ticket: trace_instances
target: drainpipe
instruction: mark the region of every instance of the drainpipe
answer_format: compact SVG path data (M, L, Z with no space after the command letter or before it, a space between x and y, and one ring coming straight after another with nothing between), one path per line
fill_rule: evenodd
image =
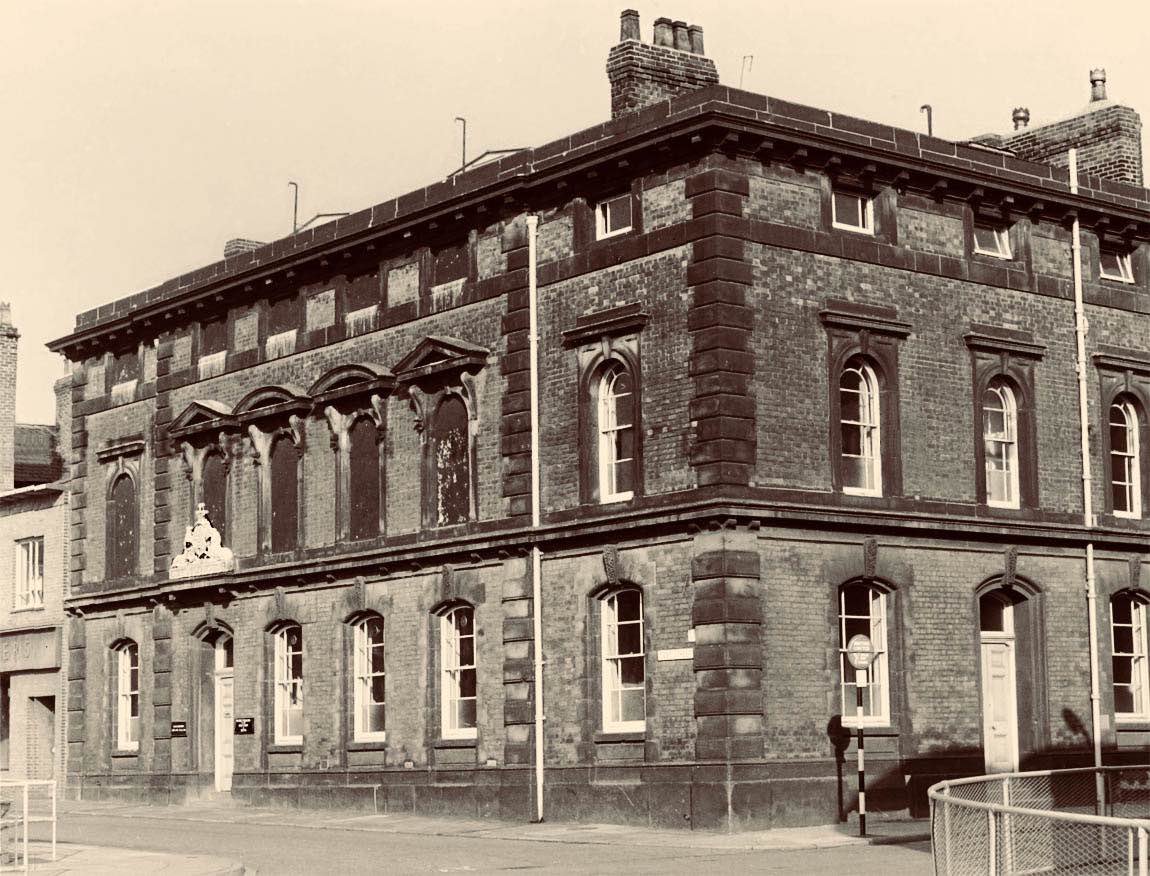
M538 217L530 214L527 218L528 242L529 348L530 386L531 525L537 531L541 523L540 500L539 413L538 392L537 235ZM531 549L534 681L534 749L536 822L543 822L544 782L544 728L542 624L541 551L536 541Z
M1088 327L1084 311L1079 220L1076 213L1072 227L1072 253L1077 362L1076 366L1078 386L1081 445L1084 526L1089 530L1095 526L1093 508L1093 486L1089 432L1086 363L1086 336ZM1102 765L1102 753L1097 615L1097 602L1093 540L1086 543L1086 593L1088 612L1090 679L1090 696L1096 790L1099 806L1104 798L1102 793L1103 781L1100 769ZM1068 155L1071 194L1078 194L1078 170L1076 149L1071 148Z

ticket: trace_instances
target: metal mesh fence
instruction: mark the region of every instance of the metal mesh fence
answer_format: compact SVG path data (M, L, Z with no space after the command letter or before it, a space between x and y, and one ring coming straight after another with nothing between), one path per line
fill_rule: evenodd
M1147 856L1150 849L1150 770L1143 768L1116 768L1105 770L1076 770L991 776L941 783L931 788L932 816L932 841L936 873L941 874L1135 874L1147 876Z
M49 780L0 781L0 872L15 870L27 871L31 862L29 850L29 825L36 822L51 823L50 861L55 859L56 825L56 782Z

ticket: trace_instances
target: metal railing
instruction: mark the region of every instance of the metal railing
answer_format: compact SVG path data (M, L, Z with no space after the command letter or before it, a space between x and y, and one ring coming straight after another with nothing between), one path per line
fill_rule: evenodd
M935 873L950 876L993 874L1124 874L1150 876L1150 767L1111 767L989 775L942 782L930 787L932 848Z
M50 861L56 861L57 811L56 781L52 780L6 780L0 780L0 872L29 872L34 862L29 846L29 826L34 823L50 823Z

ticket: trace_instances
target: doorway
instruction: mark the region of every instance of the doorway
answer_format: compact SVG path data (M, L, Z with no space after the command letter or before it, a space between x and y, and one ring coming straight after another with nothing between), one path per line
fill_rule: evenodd
M43 780L55 778L56 742L56 712L54 695L43 697L33 697L28 700L27 725L27 777L31 779Z
M982 717L985 767L987 774L1018 771L1019 761L1018 704L1016 672L1016 642L1014 626L1014 605L1001 593L993 591L980 596L980 658L982 689Z
M231 791L234 763L234 739L233 735L234 697L233 638L223 633L214 642L214 758L215 788L218 793Z

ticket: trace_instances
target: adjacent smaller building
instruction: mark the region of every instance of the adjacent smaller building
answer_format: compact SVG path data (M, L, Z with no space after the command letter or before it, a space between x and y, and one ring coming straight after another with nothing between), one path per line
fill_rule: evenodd
M64 700L67 685L62 642L63 606L66 584L64 561L68 522L67 495L60 479L63 461L58 450L59 425L15 424L16 348L19 334L11 324L9 305L0 303L0 778L55 778L64 776ZM57 385L58 424L65 426L70 418L70 378L63 378Z

